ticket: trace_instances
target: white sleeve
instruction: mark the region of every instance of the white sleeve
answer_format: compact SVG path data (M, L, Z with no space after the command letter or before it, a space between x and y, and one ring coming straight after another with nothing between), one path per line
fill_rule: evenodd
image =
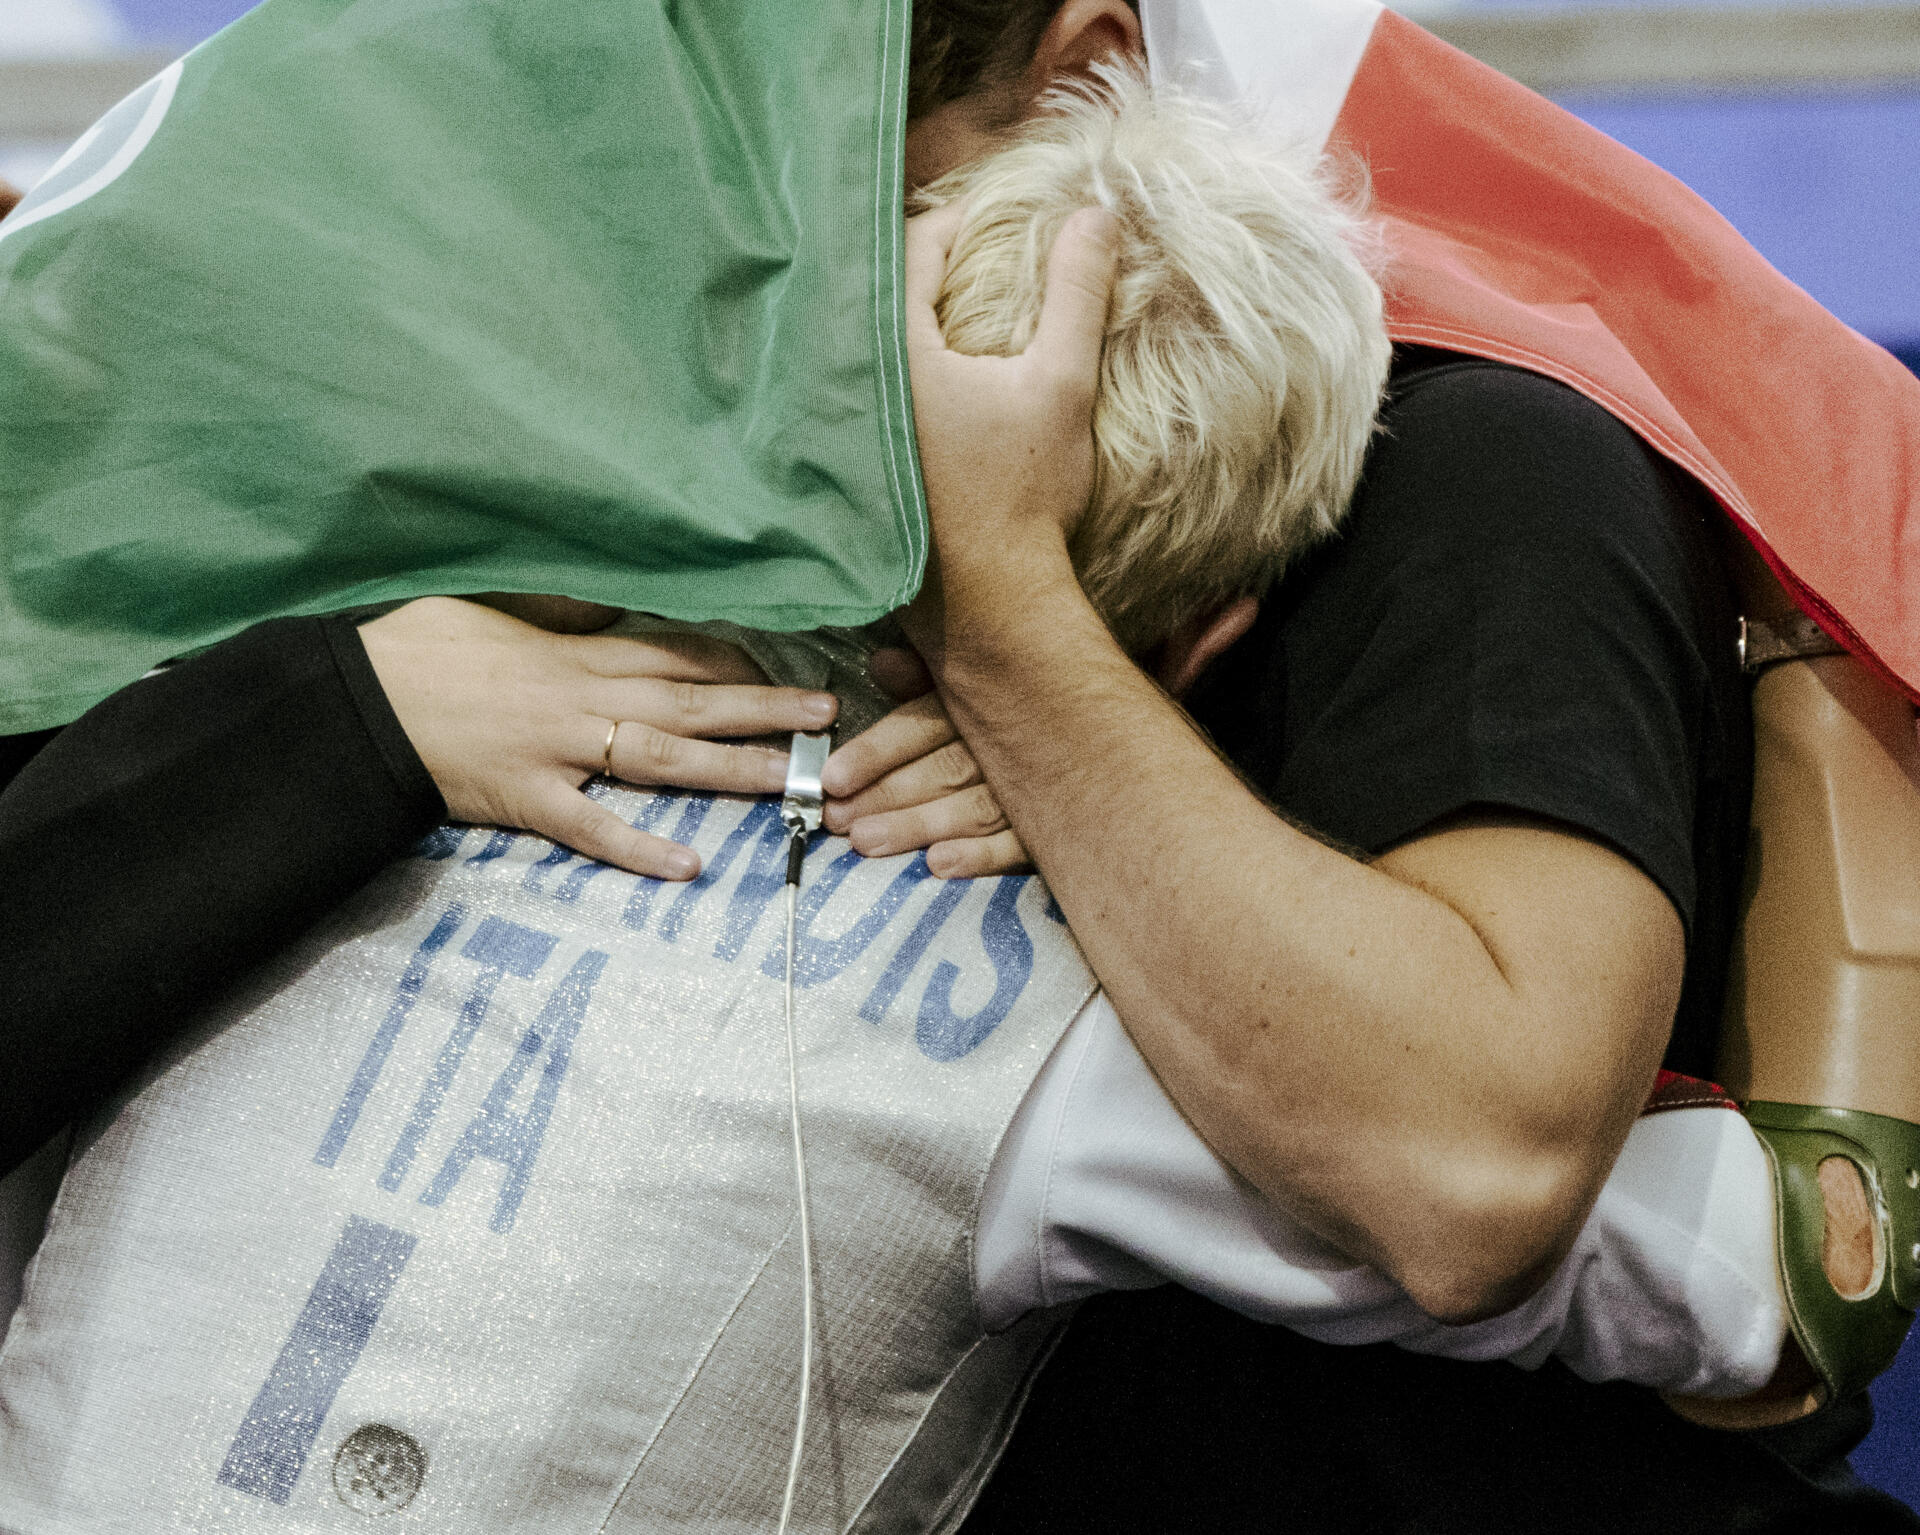
M1491 1321L1457 1328L1433 1323L1391 1280L1333 1249L1255 1192L1211 1151L1168 1098L1103 997L1096 997L1074 1022L1021 1106L989 1175L976 1236L976 1281L984 1322L998 1330L1034 1307L1061 1304L1102 1290L1144 1288L1172 1280L1246 1315L1337 1344L1392 1341L1415 1350L1466 1359L1510 1358L1530 1367L1555 1352L1589 1380L1622 1379L1693 1392L1735 1394L1758 1388L1771 1373L1784 1334L1785 1310L1773 1264L1771 1182L1764 1156L1743 1117L1723 1108L1672 1111L1637 1121L1622 1157L1567 1261L1532 1301Z
M1622 1380L1692 1394L1735 1397L1760 1388L1774 1371L1786 1333L1787 1308L1774 1253L1774 1193L1767 1158L1745 1117L1726 1107L1669 1110L1639 1119L1570 1254L1539 1293L1515 1310L1483 1323L1453 1328L1430 1322L1396 1341L1408 1349L1463 1359L1508 1358L1530 1368L1555 1354L1586 1380Z

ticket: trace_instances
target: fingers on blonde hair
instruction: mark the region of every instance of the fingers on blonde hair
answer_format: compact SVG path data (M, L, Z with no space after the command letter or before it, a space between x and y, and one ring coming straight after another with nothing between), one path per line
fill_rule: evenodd
M1011 355L1026 348L1039 312L1049 251L1062 225L1079 207L1103 206L1119 220L1119 275L1107 323L1094 425L1098 461L1094 499L1072 542L1075 564L1089 597L1126 649L1141 654L1189 620L1270 583L1295 555L1332 532L1350 502L1374 425L1388 366L1374 231L1324 155L1310 147L1279 145L1242 117L1112 66L1086 84L1061 90L997 152L951 174L919 194L923 207L965 201L936 309L948 347L969 353Z

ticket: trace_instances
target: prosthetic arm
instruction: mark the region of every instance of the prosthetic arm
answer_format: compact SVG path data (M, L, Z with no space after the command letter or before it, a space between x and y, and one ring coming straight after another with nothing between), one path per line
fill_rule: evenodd
M1920 1292L1920 803L1920 749L1912 706L1816 630L1749 551L1743 551L1743 664L1754 673L1755 777L1744 908L1734 948L1718 1069L1723 1082L1743 1103L1773 1165L1779 1215L1779 1256L1793 1332L1820 1382L1798 1408L1859 1389L1891 1363L1909 1328ZM1827 1229L1827 1209L1864 1200L1873 1242L1849 1248Z

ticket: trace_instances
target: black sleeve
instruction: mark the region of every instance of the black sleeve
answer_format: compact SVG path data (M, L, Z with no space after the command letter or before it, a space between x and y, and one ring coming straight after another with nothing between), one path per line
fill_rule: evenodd
M372 876L445 814L441 797L398 724L351 622L338 618L274 620L123 691L51 737L14 738L0 757L0 771L18 770L0 794L0 1148L0 1173L15 1165L62 1125L94 1108L183 1023L191 1006L281 946Z
M1611 845L1647 873L1670 898L1689 930L1689 972L1671 1060L1706 1075L1746 827L1751 730L1734 653L1732 603L1713 548L1705 496L1598 406L1564 386L1499 364L1453 359L1400 376L1344 534L1297 567L1265 606L1255 632L1207 679L1194 711L1260 790L1289 816L1343 844L1376 854L1469 807L1499 807L1554 819Z
M1565 821L1615 846L1650 875L1690 921L1698 895L1692 829L1702 767L1727 749L1724 686L1732 674L1731 617L1717 615L1713 588L1725 586L1711 562L1699 499L1614 418L1567 388L1519 370L1465 361L1417 373L1395 395L1344 536L1297 569L1269 604L1232 686L1242 716L1223 725L1263 793L1311 827L1357 848L1380 852L1467 806L1503 806Z

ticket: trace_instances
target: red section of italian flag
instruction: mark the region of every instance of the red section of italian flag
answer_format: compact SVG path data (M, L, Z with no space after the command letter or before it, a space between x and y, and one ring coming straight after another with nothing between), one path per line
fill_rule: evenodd
M1561 380L1596 400L1711 489L1807 610L1851 649L1920 699L1920 380L1773 270L1722 217L1673 178L1567 113L1389 11L1379 15L1333 130L1333 143L1359 153L1371 168L1375 207L1390 229L1389 328L1395 338L1508 361Z

